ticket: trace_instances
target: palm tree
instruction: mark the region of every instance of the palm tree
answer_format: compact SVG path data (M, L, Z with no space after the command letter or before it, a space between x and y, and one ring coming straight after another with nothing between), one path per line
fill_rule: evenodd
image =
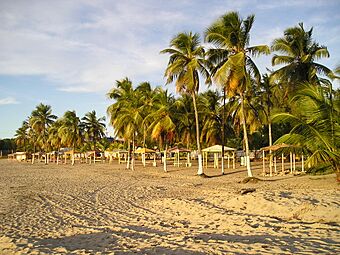
M221 138L222 114L221 109L222 109L221 104L221 97L219 93L215 91L208 90L200 95L198 102L198 109L201 114L202 118L202 132L201 137L203 142L204 141L209 145L218 144L222 143ZM222 132L222 141L224 135Z
M310 168L325 167L330 167L335 170L339 171L340 154L338 149L340 144L340 127L339 123L340 109L340 102L339 97L334 99L334 104L332 105L330 98L325 95L325 92L322 87L309 83L305 83L297 93L291 100L299 104L298 113L293 114L289 113L281 113L273 116L273 122L279 122L283 121L291 123L293 127L289 133L279 138L275 143L283 143L292 144L301 147L306 153L310 155L306 163Z
M147 133L147 126L151 124L146 121L145 120L148 115L149 115L151 110L153 106L153 99L155 92L151 87L151 84L148 82L142 82L136 87L135 92L139 94L138 96L140 105L141 118L143 119L143 127L142 125L143 131L143 147L146 147Z
M59 129L59 133L62 138L62 143L69 147L72 147L74 151L75 150L77 146L81 144L82 138L82 131L80 118L78 117L77 116L75 111L67 111L61 119L61 125Z
M209 74L206 68L207 63L205 59L205 53L204 49L200 44L199 34L190 32L188 33L180 33L173 38L170 43L170 47L161 51L161 53L165 53L170 54L168 65L165 72L165 76L167 79L166 84L169 84L176 80L176 91L182 93L191 95L195 114L196 133L196 137L198 157L198 175L204 175L202 164L202 156L200 142L199 120L196 100L199 89L199 73L205 78L209 78Z
M175 130L175 125L173 121L174 105L175 99L171 94L169 95L167 90L163 90L162 88L158 87L155 91L153 99L153 106L150 113L143 121L150 123L148 130L151 134L151 137L158 140L160 149L162 149L165 142L164 165L164 171L167 171L166 166L166 156L167 146L168 142L172 140L174 136Z
M28 121L24 121L22 124L22 126L16 130L15 137L16 143L18 147L21 146L19 147L23 146L24 151L27 151L27 147L29 140L28 132L29 126Z
M286 90L286 95L294 95L294 93L302 83L307 82L316 84L319 83L319 79L317 75L323 75L332 76L332 71L326 67L314 61L323 58L328 58L330 55L326 47L319 44L313 41L312 37L313 27L308 31L304 30L303 23L299 23L298 26L289 28L284 31L284 36L274 40L271 47L273 52L279 52L280 55L276 54L275 53L272 59L272 65L284 65L273 73L273 78L277 79L284 80L287 85Z
M134 152L134 145L135 139L141 126L143 126L143 112L141 92L133 90L132 82L127 78L120 81L116 81L116 87L110 90L108 94L107 94L109 98L116 100L116 102L108 107L107 112L110 118L110 122L114 128L116 135L123 138L128 141L128 150L130 154L130 140L132 143L132 149ZM134 153L132 153L132 171L134 168ZM130 169L130 155L128 157L127 168Z
M93 111L86 113L84 117L82 119L85 133L85 137L91 142L93 143L93 147L94 151L96 151L96 147L97 141L99 141L105 134L105 123L102 122L105 121L105 117L103 117L97 118L96 113L94 110ZM73 121L76 122L76 121L77 120Z
M245 92L249 89L252 76L258 83L260 80L260 74L258 69L250 56L256 56L270 53L269 47L265 45L261 45L249 47L250 33L254 20L255 16L253 15L248 16L246 19L242 19L237 12L229 12L222 16L216 21L205 31L205 40L215 45L218 49L222 49L220 57L215 60L218 61L217 66L213 71L213 79L218 85L222 86L223 90L231 97L235 96L239 97L241 108L241 121L243 126L243 130L248 176L252 176L250 164L248 138L246 124L246 115L244 102L245 100Z
M37 139L42 149L44 149L46 153L48 149L48 139L47 141L48 135L48 129L53 123L56 118L58 117L52 114L52 110L50 105L45 105L41 103L37 106L35 110L33 110L31 115L30 122L31 125L33 130L37 133Z
M196 134L195 123L195 116L193 104L193 101L190 95L184 94L175 100L174 105L174 123L176 123L176 130L175 134L178 141L183 141L186 145L186 146L189 150L190 141L194 141L196 139L195 132Z

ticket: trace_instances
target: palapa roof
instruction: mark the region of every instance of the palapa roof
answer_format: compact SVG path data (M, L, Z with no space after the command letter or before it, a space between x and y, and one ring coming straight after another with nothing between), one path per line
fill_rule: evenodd
M119 149L114 149L110 150L106 150L105 152L110 153L127 153L128 151L127 150Z
M278 144L274 145L261 148L261 150L266 151L275 151L283 148L294 147L293 145L288 145L290 144L281 143L283 144Z
M191 150L183 148L182 148L175 147L171 148L167 151L169 152L173 152L177 153L184 152L191 152Z
M153 149L143 148L139 148L134 152L137 153L143 154L148 153L154 153L157 151L151 150Z
M209 147L202 150L204 152L208 152L217 153L222 152L222 145L216 145ZM225 146L224 147L224 151L236 151L236 149L234 148L229 147Z

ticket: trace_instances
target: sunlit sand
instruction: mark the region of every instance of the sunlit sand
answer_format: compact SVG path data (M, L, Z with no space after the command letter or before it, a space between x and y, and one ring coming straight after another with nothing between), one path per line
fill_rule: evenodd
M67 165L19 163L0 159L0 254L174 254L335 254L340 244L340 226L339 187L335 180L335 175L317 176L295 176L259 177L262 181L255 183L241 183L246 175L245 168L227 169L225 176L219 176L219 170L211 168L205 172L214 178L203 178L196 176L196 166L189 168L168 167L168 173L162 172L162 165L156 168L137 165L135 171L125 170L125 165L111 164L83 164ZM255 191L241 196L240 191L246 188L255 188ZM262 170L261 162L254 169L254 173L259 176Z

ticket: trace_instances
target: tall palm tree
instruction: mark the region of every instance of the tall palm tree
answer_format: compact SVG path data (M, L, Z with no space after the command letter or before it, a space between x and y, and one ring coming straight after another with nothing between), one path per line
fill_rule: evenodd
M197 106L197 94L199 90L199 73L205 78L209 78L209 74L206 68L207 62L205 59L205 53L204 49L200 44L199 34L190 32L188 33L180 33L173 38L170 43L170 47L161 51L161 53L165 53L170 54L168 65L165 72L165 76L167 79L166 83L169 84L176 80L176 91L182 93L191 95L194 107L196 127L196 137L198 157L198 175L203 175L202 156L200 142L199 120Z
M328 68L316 62L319 59L324 58L328 58L330 55L326 47L319 44L313 41L312 36L313 28L307 31L303 28L303 23L299 23L297 26L286 29L283 37L275 39L272 43L271 47L273 52L278 52L278 54L274 54L272 61L272 65L284 65L273 73L273 78L278 79L283 79L287 85L286 88L286 94L293 96L296 91L303 82L315 83L319 83L319 78L317 75L323 75L332 76L332 71Z
M86 113L84 117L82 119L84 128L85 136L89 141L93 143L93 147L94 151L96 151L96 147L97 141L99 141L105 134L105 125L104 120L105 122L105 117L101 117L97 118L96 113L94 110L93 111Z
M75 150L77 146L81 144L82 138L82 131L80 118L78 117L77 116L75 111L67 111L61 119L61 125L59 129L59 133L62 138L61 142L65 144L66 146L71 147Z
M258 83L260 80L260 75L259 71L251 57L270 53L269 47L265 45L249 46L250 36L250 31L254 21L255 15L249 15L246 19L242 19L237 12L230 12L223 15L208 28L205 32L205 40L213 44L218 49L222 49L220 57L215 60L219 62L213 72L213 80L225 90L230 97L236 96L239 97L241 108L241 116L240 116L243 127L244 142L245 146L248 177L252 175L250 164L248 138L246 124L246 115L244 103L246 91L249 89L252 76Z
M56 118L57 120L57 116L52 114L52 109L50 105L45 105L41 103L37 106L35 110L32 111L30 122L31 122L32 129L38 133L37 139L42 149L44 149L46 153L48 149L48 139L47 141L48 135L48 129L53 123Z

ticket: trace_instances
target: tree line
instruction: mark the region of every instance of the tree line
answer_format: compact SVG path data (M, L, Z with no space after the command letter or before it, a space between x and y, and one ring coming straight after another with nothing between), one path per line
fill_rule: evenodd
M249 149L257 149L274 143L285 143L293 145L308 156L307 165L309 169L328 169L339 170L339 144L340 130L339 126L340 98L340 91L333 88L334 80L339 79L340 67L333 70L315 61L330 57L327 47L316 43L312 37L313 29L305 30L303 23L285 30L282 37L273 40L271 45L250 46L250 32L255 19L254 15L243 18L236 12L228 12L212 23L204 32L203 42L198 33L184 32L175 35L167 48L160 52L169 56L169 61L164 73L166 84L174 83L179 96L175 97L161 86L153 87L149 82L144 82L134 87L132 81L128 78L117 80L114 86L106 95L114 101L107 109L107 114L116 136L125 140L127 147L135 143L143 147L157 147L162 150L175 145L196 149L198 154L198 175L204 175L202 166L201 147L216 144L223 144L240 149L244 149L248 174L252 176L249 155ZM58 121L51 111L51 107L40 104L32 113L30 117L16 133L17 144L32 149L40 148L46 151L64 146L75 148L96 148L104 134L104 117L98 119L94 111L86 114L81 121L74 111L67 111ZM275 70L267 69L267 74L261 74L254 61L256 57L273 53L272 66L279 67ZM205 92L199 92L201 83L205 83L208 88ZM210 88L215 85L215 89Z

